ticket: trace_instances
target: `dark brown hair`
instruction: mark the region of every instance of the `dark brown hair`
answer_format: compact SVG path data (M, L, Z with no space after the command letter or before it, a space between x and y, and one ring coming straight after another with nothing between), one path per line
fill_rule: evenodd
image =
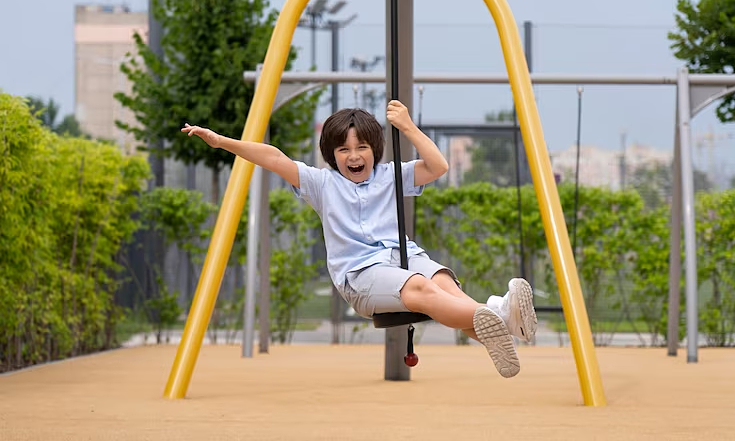
M357 139L361 142L368 144L372 148L374 159L374 165L377 165L382 158L384 149L384 136L383 129L374 116L362 109L352 109L348 108L337 111L326 120L322 128L320 143L320 148L323 159L333 170L338 170L334 153L335 149L345 144L349 129L355 127Z

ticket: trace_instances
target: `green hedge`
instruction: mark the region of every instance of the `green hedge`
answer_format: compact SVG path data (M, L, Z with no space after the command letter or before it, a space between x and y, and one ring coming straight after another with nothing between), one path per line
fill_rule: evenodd
M0 93L0 239L0 370L8 370L43 361L92 352L114 346L114 327L121 314L114 301L120 267L117 260L122 246L139 226L132 216L138 209L139 196L149 172L147 161L140 157L123 156L116 146L80 139L60 137L43 128L22 99Z
M641 195L635 190L615 191L600 188L580 187L578 204L576 263L596 344L606 344L616 329L633 329L641 334L641 344L661 345L667 328L670 215L669 206L647 207ZM519 276L520 240L517 190L479 183L453 188L428 188L417 202L417 236L421 244L433 251L432 255L454 267L469 294L482 302L491 294L504 294L508 278ZM732 345L735 326L735 190L716 193L698 193L697 198L698 277L701 308L700 327L710 345ZM535 193L530 185L521 189L523 251L527 274L532 274L534 286L540 294L547 293L548 297L538 296L538 305L560 305L560 300ZM573 184L562 184L558 188L570 239L573 235L575 192ZM551 320L562 320L562 316L551 316ZM642 334L653 337L648 341Z

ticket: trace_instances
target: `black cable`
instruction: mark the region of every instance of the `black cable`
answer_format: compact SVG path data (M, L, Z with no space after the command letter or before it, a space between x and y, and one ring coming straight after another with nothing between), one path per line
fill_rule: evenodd
M405 214L403 200L403 188L401 162L400 142L399 138L400 134L397 128L393 125L392 130L392 139L395 174L396 201L397 209L399 242L401 258L401 267L408 270L408 262L406 237ZM398 0L391 0L391 20L390 24L391 46L391 100L399 100L398 76Z
M417 126L418 130L423 132L422 119L422 110L423 90L423 86L419 86L418 90L419 92L418 121ZM417 217L416 213L417 203L414 206L414 214L411 220L412 224L412 231L415 238L416 235L416 228ZM413 159L419 159L417 154L414 154ZM433 142L433 137L430 137L432 140Z
M579 174L580 152L581 131L582 99L582 87L578 87L578 104L577 127L576 158L575 183L575 197L573 219L573 244L572 246L573 256L576 260L577 240L577 225L578 215L579 193Z
M521 185L520 147L518 134L519 128L517 114L514 107L513 113L514 123L513 135L514 137L514 151L516 171L517 203L518 201L518 220L519 242L520 264L520 274L522 278L526 279L525 268L525 257L523 231L523 223Z

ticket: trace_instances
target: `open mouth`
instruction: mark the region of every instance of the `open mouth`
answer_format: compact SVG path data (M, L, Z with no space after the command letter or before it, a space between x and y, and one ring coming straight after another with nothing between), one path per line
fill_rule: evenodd
M350 172L355 174L359 174L360 173L364 170L365 166L366 165L361 165L357 166L349 166L347 167Z

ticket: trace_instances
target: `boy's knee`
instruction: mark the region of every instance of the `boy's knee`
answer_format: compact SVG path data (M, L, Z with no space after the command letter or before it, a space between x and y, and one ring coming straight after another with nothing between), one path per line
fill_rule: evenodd
M406 307L411 310L421 312L422 306L424 304L431 299L432 296L438 295L440 289L435 283L421 275L417 274L410 277L401 290L401 299Z
M434 274L434 276L430 279L439 286L446 285L457 285L457 283L450 271L446 269L442 269Z
M426 291L428 287L431 282L423 276L419 274L414 274L407 280L402 289L401 292L420 293Z

